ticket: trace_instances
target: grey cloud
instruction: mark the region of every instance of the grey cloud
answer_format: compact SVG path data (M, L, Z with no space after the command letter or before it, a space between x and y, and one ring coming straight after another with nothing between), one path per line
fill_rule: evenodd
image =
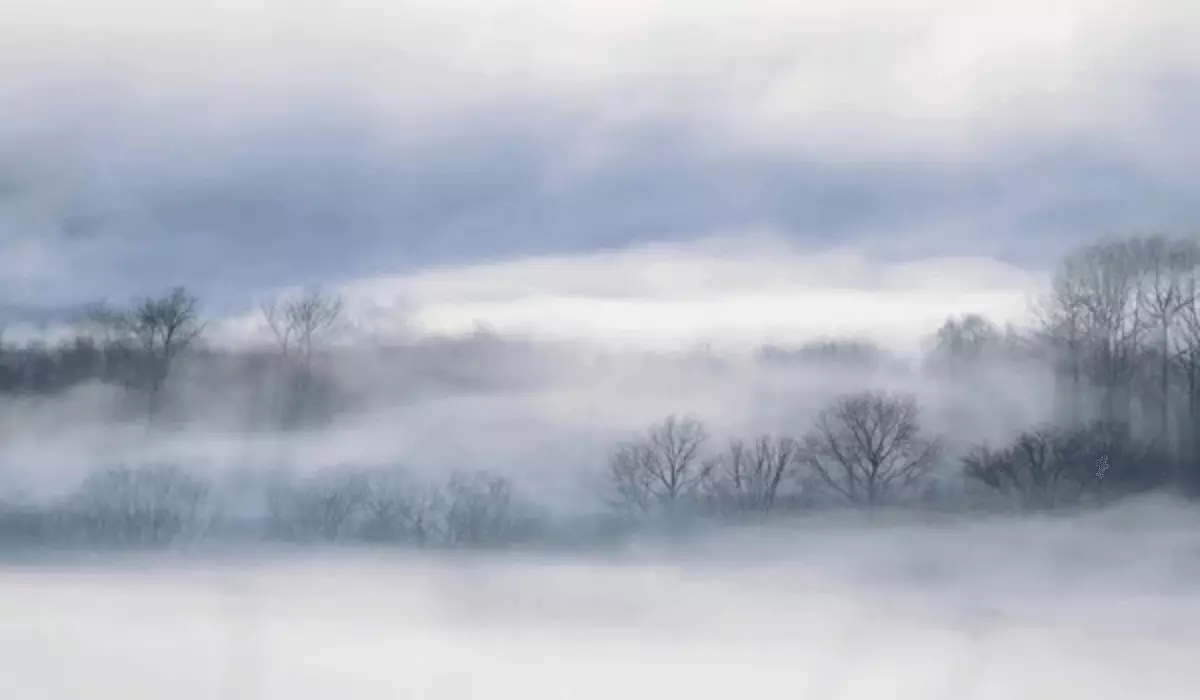
M1128 229L1186 230L1200 213L1189 188L1196 170L1194 157L1148 148L1140 160L1094 141L1016 143L990 160L950 165L938 160L843 162L728 149L670 121L605 132L547 113L502 110L449 122L417 140L352 104L313 103L276 106L269 114L223 107L224 128L206 128L204 115L124 109L95 97L74 104L76 116L30 107L25 119L55 125L56 133L72 135L46 154L52 178L35 169L24 187L9 188L9 202L41 201L42 229L11 218L3 230L5 250L44 249L43 259L60 261L59 271L28 280L19 295L43 295L65 304L96 296L129 296L181 282L195 288L219 308L235 308L277 286L316 281L337 281L440 264L545 253L575 253L766 227L783 232L802 247L860 244L893 258L962 253L990 255L1026 266L1043 267L1069 245L1103 231ZM1175 83L1154 108L1165 131L1157 140L1194 141L1179 114L1193 113L1198 89ZM571 160L596 145L603 157L572 170Z

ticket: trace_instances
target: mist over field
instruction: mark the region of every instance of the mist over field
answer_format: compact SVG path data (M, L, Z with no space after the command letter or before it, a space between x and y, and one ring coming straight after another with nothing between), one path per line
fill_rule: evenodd
M1195 238L1200 11L1189 1L846 2L551 0L357 2L7 0L0 24L0 698L727 698L1193 698L1200 610L1200 239Z
M5 672L0 687L27 698L94 697L114 698L535 697L726 697L733 692L767 698L1052 698L1081 692L1095 698L1191 697L1200 607L1194 588L1200 566L1195 513L1168 502L1143 502L1104 514L1067 519L957 521L936 525L894 522L888 528L851 521L815 521L769 531L738 532L680 542L646 541L620 552L449 556L337 552L86 562L11 566L0 577Z

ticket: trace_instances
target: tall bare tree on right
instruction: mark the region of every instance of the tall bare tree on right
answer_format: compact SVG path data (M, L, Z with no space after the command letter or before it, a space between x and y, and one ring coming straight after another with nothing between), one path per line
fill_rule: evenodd
M1044 338L1056 348L1062 374L1070 378L1070 422L1081 423L1097 417L1115 426L1128 420L1135 393L1139 358L1147 331L1151 328L1150 314L1142 300L1146 280L1142 247L1137 240L1112 238L1084 247L1067 256L1056 270L1051 290L1039 308ZM1098 415L1085 415L1083 396L1089 390L1098 392Z
M941 453L940 441L922 435L919 417L919 407L914 397L909 394L868 391L842 396L818 415L813 428L804 438L805 461L819 481L851 504L872 507L882 504L915 486L929 475Z
M1177 324L1174 333L1178 348L1173 356L1174 364L1180 379L1180 390L1184 398L1184 405L1179 423L1188 430L1181 436L1182 458L1194 465L1200 452L1200 437L1194 428L1200 424L1200 264L1187 273L1181 283L1181 303L1175 318ZM1182 487L1185 476L1178 470L1173 476L1179 480Z
M1181 348L1179 326L1187 321L1188 289L1185 283L1200 262L1200 250L1194 241L1187 239L1172 239L1159 235L1133 239L1133 249L1142 272L1142 281L1139 287L1138 303L1142 308L1152 331L1148 349L1155 365L1159 423L1158 427L1164 446L1175 459L1179 459L1179 441L1175 424L1171 419L1172 379L1176 357L1187 350L1185 345Z

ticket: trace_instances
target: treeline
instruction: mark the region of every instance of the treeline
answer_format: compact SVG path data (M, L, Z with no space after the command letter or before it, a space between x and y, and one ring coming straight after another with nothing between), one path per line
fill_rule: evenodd
M950 319L934 334L920 373L968 386L980 373L1034 366L1053 384L1051 420L1019 429L1003 443L961 445L931 428L915 395L892 390L857 390L834 398L793 434L749 436L719 443L699 418L673 415L613 448L600 480L610 517L590 524L551 522L505 478L483 472L455 475L437 484L415 481L396 469L334 467L309 477L279 477L262 486L247 513L230 510L224 486L175 466L123 467L98 471L69 495L52 502L4 504L4 532L39 541L155 543L246 535L294 541L404 542L424 546L482 545L552 538L570 530L679 518L746 518L832 507L1013 508L1038 511L1102 503L1155 489L1192 497L1200 485L1200 245L1191 238L1136 236L1103 240L1074 251L1060 263L1028 326L1000 328L979 315ZM129 414L155 423L168 407L182 358L212 353L199 345L205 328L197 299L178 289L120 310L99 304L82 314L76 336L57 345L4 346L0 358L0 396L55 394L92 381L121 386ZM339 411L339 385L324 369L325 345L345 320L339 298L316 290L265 305L262 316L276 343L271 349L243 350L243 364L271 381L258 381L273 429L321 424ZM797 349L765 348L762 362L815 362L833 359L860 367L884 363L887 353L868 344L830 342Z
M351 541L430 547L478 547L527 541L537 535L542 522L535 507L515 493L510 480L482 471L453 473L442 483L419 480L399 468L327 468L304 477L282 472L247 481L219 482L170 464L110 467L92 473L75 490L54 500L0 499L0 538L11 544L71 546L153 546L253 540L312 544Z
M72 334L52 345L40 340L17 346L0 343L0 397L59 396L81 386L96 383L121 388L126 401L114 418L156 420L169 410L169 400L178 396L172 386L181 370L192 370L191 386L249 384L254 384L264 400L272 401L273 414L265 427L293 426L313 417L305 412L328 397L329 384L315 361L320 341L334 331L342 315L341 300L318 290L264 305L261 313L277 344L274 348L253 347L242 350L215 350L201 344L207 325L201 315L200 301L181 286L162 296L144 298L124 308L98 302L79 311Z
M1162 450L1106 423L1030 429L1003 447L978 446L965 455L949 455L942 440L924 430L915 398L903 393L868 391L844 395L825 408L799 437L760 436L718 444L698 418L671 416L612 449L598 483L607 507L607 516L550 516L509 478L483 471L453 473L441 481L423 479L400 467L331 466L306 475L283 471L216 478L168 464L110 467L93 472L70 492L55 499L0 499L0 537L10 544L77 546L155 546L237 541L362 544L449 548L594 542L649 526L758 521L777 515L810 513L833 507L930 509L955 512L1016 508L1029 512L1085 506L1167 486L1172 462ZM947 467L965 476L966 489L947 489Z

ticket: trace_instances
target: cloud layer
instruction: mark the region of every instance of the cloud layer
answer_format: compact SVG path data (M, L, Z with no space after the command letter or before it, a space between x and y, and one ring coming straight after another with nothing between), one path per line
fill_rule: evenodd
M941 257L901 263L868 258L852 249L805 255L781 238L751 234L723 239L711 239L687 245L657 245L589 255L520 258L508 261L428 270L407 276L358 281L343 291L354 310L392 298L403 305L379 318L405 319L404 330L460 334L482 325L506 334L556 340L585 340L636 349L673 349L704 343L723 351L745 352L769 343L797 344L834 336L868 339L899 350L913 351L947 316L983 312L1000 323L1025 321L1030 298L1044 281L1041 276L986 258ZM388 332L385 320L370 330Z
M147 2L124 0L98 8L78 2L21 0L0 33L5 52L0 62L0 293L14 306L67 305L103 296L123 298L183 283L198 291L216 313L234 313L279 287L414 275L434 289L420 269L529 257L527 267L658 242L673 245L767 229L807 253L858 245L864 255L904 260L982 255L1041 272L1063 249L1096 232L1132 228L1186 230L1200 214L1188 187L1197 173L1191 124L1199 113L1198 62L1190 48L1200 16L1189 2L1065 1L1049 12L1039 3L854 0L846 3L518 1L499 3L409 1L397 3ZM480 314L515 328L630 315L617 301L581 308L543 300L468 310L447 298L423 312L430 326L457 327ZM743 318L752 290L710 305L710 312ZM685 317L694 312L664 306L654 320Z
M1154 115L1155 80L1198 68L1187 39L1200 16L1189 2L1069 1L1047 14L1039 3L853 0L832 6L816 3L586 0L566 6L546 0L515 0L503 3L409 1L396 3L209 3L126 0L98 9L62 0L22 4L5 35L9 70L37 76L72 71L102 55L108 58L90 72L117 82L137 106L153 108L206 93L257 108L326 93L364 100L388 117L439 119L505 103L562 110L602 128L661 118L725 132L735 141L794 147L804 152L877 159L881 148L911 156L932 146L969 153L1007 137L1080 135L1141 137L1135 131ZM195 116L219 132L222 122Z

